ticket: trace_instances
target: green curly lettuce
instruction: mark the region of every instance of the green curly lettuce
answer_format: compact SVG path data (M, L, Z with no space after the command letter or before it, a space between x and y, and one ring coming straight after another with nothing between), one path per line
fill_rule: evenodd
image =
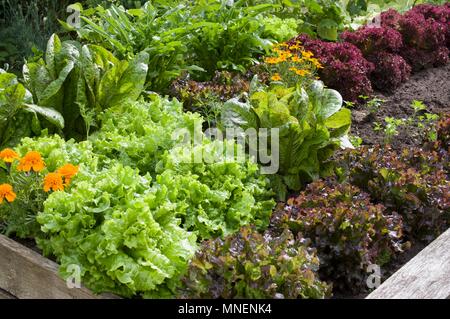
M168 190L166 186L151 187L151 178L147 176L140 176L137 170L116 163L109 168L98 172L81 171L76 178L76 185L69 192L54 192L44 204L44 211L38 215L37 220L42 226L42 230L49 238L38 238L38 244L46 254L51 253L56 256L60 265L60 273L64 279L72 276L74 267L79 267L83 283L95 292L110 292L129 297L141 293L155 297L168 297L178 284L180 276L185 272L188 262L196 250L196 238L194 234L185 230L180 227L180 219L176 217L178 205L168 200Z
M183 113L182 104L176 100L168 100L155 95L150 102L140 101L110 108L102 116L102 128L89 139L94 144L94 150L100 157L104 166L112 159L118 159L122 164L140 169L141 174L148 173L153 176L158 184L168 186L171 200L185 207L179 216L183 218L183 224L185 228L196 232L201 239L231 234L246 224L255 223L260 229L267 226L270 213L274 205L268 183L260 174L258 165L235 158L224 162L226 148L237 148L236 142L213 142L202 133L203 120L199 114ZM177 132L190 132L191 137L187 142L197 141L193 148L191 143L180 144L181 140L172 136ZM200 161L194 162L194 154L202 154ZM184 134L179 135L184 142Z
M185 128L192 132L197 129L201 135L201 126L203 121L198 114L184 113L182 104L175 99L171 101L154 94L149 102L140 101L124 103L111 108L104 112L101 117L101 129L90 137L95 151L99 155L102 162L106 164L112 159L117 159L125 165L137 168L144 173L154 173L156 165L165 151L170 149L174 146L176 141L172 139L172 134L175 130ZM195 123L198 123L199 127L195 128Z
M272 193L268 188L268 180L260 174L258 165L249 161L239 161L233 158L224 160L225 150L238 147L233 141L216 141L204 140L203 144L192 147L178 146L165 154L158 167L160 174L156 178L158 184L167 186L169 196L180 205L185 205L184 225L186 229L195 231L200 238L206 239L219 236L226 236L236 232L244 225L254 224L260 229L266 228L275 203L272 198ZM199 154L203 155L200 161L193 161L194 155L200 158Z

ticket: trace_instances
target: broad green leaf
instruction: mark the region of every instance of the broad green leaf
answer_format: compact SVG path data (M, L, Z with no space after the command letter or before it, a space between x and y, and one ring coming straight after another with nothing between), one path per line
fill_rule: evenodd
M51 76L42 61L42 63L28 63L23 66L23 74L25 82L27 86L31 91L33 95L36 99L38 101L42 100L43 93L48 86L53 80Z
M51 99L59 92L63 85L70 72L72 71L75 65L76 64L72 61L68 61L67 65L62 69L61 73L59 73L58 78L50 83L39 97L39 104L47 105L48 106L50 102Z
M351 124L351 112L349 109L343 108L341 110L330 117L325 121L325 125L329 128L334 129L338 129L343 127L347 127L348 128Z
M221 113L221 125L223 129L228 128L242 128L244 131L248 128L258 128L257 116L249 103L240 102L237 98L233 98L228 101L222 106Z
M46 54L46 61L47 69L49 73L52 78L56 78L57 76L56 64L55 57L61 50L61 42L59 38L56 34L53 34L50 38L47 45Z
M27 93L27 92L23 85L19 83L11 85L0 91L0 106L3 106L3 108L7 108L6 110L2 110L2 112L6 111L11 116L15 114L21 107L24 99Z
M32 112L36 113L40 115L49 121L53 124L60 128L64 128L64 119L62 115L54 109L46 107L42 107L37 105L31 104L25 104L26 108L26 110Z
M340 110L342 106L343 102L342 96L336 90L328 89L324 89L322 95L318 101L319 105L317 105L317 115L321 120L325 120Z
M337 40L338 36L338 25L334 20L328 19L324 19L319 22L319 23L317 27L317 32L320 37L326 40L335 41Z
M100 46L94 45L88 45L88 48L95 64L104 72L113 66L119 63L119 60L110 52L104 48Z
M112 106L121 103L127 99L136 100L140 95L144 89L148 70L148 66L149 54L145 52L140 52L134 59L130 61L129 65L120 79L118 87L118 91L115 95L111 102Z

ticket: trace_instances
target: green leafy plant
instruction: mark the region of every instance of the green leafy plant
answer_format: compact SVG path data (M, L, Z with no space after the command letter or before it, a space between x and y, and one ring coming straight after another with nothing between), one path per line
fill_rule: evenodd
M419 113L420 112L424 111L428 108L427 107L422 101L414 100L411 103L411 107L413 108L414 112L415 115Z
M264 19L265 29L263 34L264 38L270 38L275 40L278 42L283 42L288 40L294 37L298 34L298 22L295 18L282 19L278 17L275 16Z
M399 134L398 128L405 125L407 120L403 119L398 119L391 117L385 117L384 122L385 120L385 125L383 126L382 124L375 122L374 125L374 131L378 132L379 131L383 131L384 135L384 143L386 144L390 144L395 136L398 136Z
M168 195L179 207L178 217L182 218L184 227L197 233L200 238L207 238L231 234L243 226L253 222L261 229L267 227L270 213L274 205L266 178L260 175L257 164L235 158L226 157L227 152L238 147L233 141L212 141L202 134L203 119L197 114L183 113L182 104L175 100L170 101L155 95L150 103L139 102L123 104L107 110L102 117L102 128L90 138L103 165L108 165L111 159L118 159L122 164L138 167L142 174L150 173L158 184L168 188ZM180 139L173 138L173 132L184 129L202 140L193 144L180 143Z
M61 42L57 35L53 35L48 42L45 58L35 62L27 63L24 67L24 75L26 86L30 89L34 99L40 105L53 108L63 115L65 120L64 133L66 137L74 137L81 139L89 134L91 127L96 125L96 115L105 109L129 100L136 100L143 91L148 68L147 66L149 55L143 52L130 61L120 61L104 48L93 45L83 45L74 41L67 41Z
M182 209L179 214L183 221L183 228L195 232L199 238L206 239L213 237L230 235L236 232L243 226L253 224L260 230L266 229L269 224L270 215L275 203L272 198L272 193L269 189L268 180L260 174L258 165L249 161L242 162L237 158L229 158L225 156L231 152L238 153L238 145L233 141L210 141L205 138L201 144L192 146L184 145L176 146L168 152L158 164L156 182L167 187L169 198L173 199ZM200 155L203 157L199 162L194 159Z
M349 139L352 145L356 148L360 147L363 143L363 139L361 137L353 135L349 135Z
M371 115L372 114L373 115L377 113L380 107L385 101L386 100L375 97L372 97L361 95L359 98L364 101L365 104Z
M76 29L66 25L68 30L77 32L78 36L84 40L106 47L122 58L130 57L144 50L150 54L150 71L147 78L148 87L156 91L165 91L170 83L185 71L189 72L198 80L210 80L214 75L216 70L226 70L243 72L257 61L256 57L264 53L271 46L271 41L263 36L265 28L263 14L271 9L273 5L246 6L242 0L229 6L225 0L206 0L197 2L181 1L172 6L167 3L158 5L147 2L142 8L129 10L112 5L109 9L97 8L93 14L90 9L82 11L83 26ZM270 31L266 36L271 36Z
M44 204L44 210L38 214L37 220L46 236L38 239L38 244L46 254L54 254L60 264L60 274L65 278L71 276L73 267L79 267L83 283L96 292L110 292L129 297L140 293L155 297L166 297L172 294L196 249L195 236L179 227L180 221L176 216L176 207L167 197L167 187L151 187L149 176L139 176L137 171L116 163L107 169L95 172L81 169L73 188L69 191L52 193Z
M287 230L277 237L267 232L262 235L249 226L241 229L238 234L221 239L211 240L203 243L200 249L190 263L188 272L182 280L183 285L178 295L184 298L223 298L227 299L238 298L284 298L288 299L307 298L323 298L330 295L330 287L319 279L317 273L319 261L314 252L309 249L302 240L296 238Z
M43 128L52 128L56 130L61 130L64 126L64 120L60 113L53 108L40 106L33 103L33 98L31 94L22 84L18 82L17 78L14 74L8 73L0 68L0 148L13 145L18 143L20 139L34 134L38 136Z
M155 175L155 169L165 152L173 148L178 141L176 138L172 138L172 134L177 130L186 129L193 134L195 130L202 137L202 120L198 113L183 113L183 105L175 99L171 101L152 94L147 102L140 101L134 102L130 101L122 103L108 109L99 116L101 129L94 133L89 138L103 165L107 165L111 159L117 159L123 164L134 168L138 168L140 172Z
M312 182L297 198L290 198L285 206L280 205L272 217L272 227L279 229L289 228L294 234L300 233L306 238L310 238L313 246L317 248L317 252L321 262L319 273L322 279L332 282L334 291L352 291L357 292L365 289L366 268L373 263L382 266L398 253L402 251L402 226L401 219L397 214L386 215L383 205L373 204L368 194L347 183L339 183L334 180Z
M308 88L287 88L279 86L252 92L249 101L243 103L236 99L232 99L225 103L222 109L221 127L238 127L244 130L251 128L258 130L265 128L269 129L274 128L279 129L279 145L270 145L270 149L279 149L279 174L271 176L273 189L277 192L279 199L285 199L288 190L299 190L302 184L318 178L322 175L326 175L329 170L329 164L325 163L339 146L350 147L347 136L351 121L351 115L349 110L342 107L342 98L337 91L325 88L322 82L316 81Z

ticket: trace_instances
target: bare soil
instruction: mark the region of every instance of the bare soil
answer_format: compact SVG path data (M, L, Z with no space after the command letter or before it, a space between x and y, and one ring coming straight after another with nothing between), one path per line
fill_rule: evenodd
M414 114L411 104L413 100L418 100L423 102L427 107L426 113L443 114L450 113L450 64L444 67L428 69L413 75L408 82L405 83L391 94L384 94L376 92L375 96L385 101L374 114L370 114L366 105L357 106L352 112L353 121L351 134L361 137L364 145L369 145L378 144L383 142L383 134L373 131L374 122L384 123L384 117L390 117L406 119L410 117ZM396 149L406 146L420 145L422 141L418 137L419 134L409 127L404 127L399 129L399 135L394 138L391 145Z

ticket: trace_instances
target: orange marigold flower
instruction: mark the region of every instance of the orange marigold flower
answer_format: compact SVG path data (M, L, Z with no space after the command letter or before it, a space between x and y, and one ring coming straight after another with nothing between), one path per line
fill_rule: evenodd
M275 73L271 78L272 81L280 81L282 79L280 75L277 73Z
M58 172L64 179L64 185L69 185L71 180L78 172L79 167L71 164L66 164L57 170L57 174Z
M13 188L10 184L3 184L1 185L0 186L0 205L5 200L11 203L12 202L16 199L17 195L14 193Z
M9 148L6 148L0 152L0 159L7 163L11 163L15 160L20 159L19 155L13 150Z
M303 60L301 58L297 56L294 56L290 59L294 62L300 62Z
M49 192L50 190L57 191L62 191L64 190L63 177L61 174L57 173L49 173L44 179L44 190L45 192Z
M32 170L35 172L39 172L43 170L45 166L45 164L39 152L34 151L30 151L21 159L19 164L17 168L20 171L28 172Z

